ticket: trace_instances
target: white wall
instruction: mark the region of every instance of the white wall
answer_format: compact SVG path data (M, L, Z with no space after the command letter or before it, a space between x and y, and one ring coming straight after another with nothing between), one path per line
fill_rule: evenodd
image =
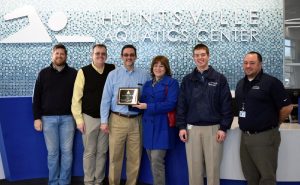
M5 179L5 177L3 167L1 155L1 152L0 155L0 179Z

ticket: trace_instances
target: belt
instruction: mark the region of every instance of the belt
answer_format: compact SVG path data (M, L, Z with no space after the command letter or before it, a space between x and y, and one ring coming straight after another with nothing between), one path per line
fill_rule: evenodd
M278 126L273 126L259 131L246 131L242 130L243 133L249 135L253 135L258 134L262 132L263 132L276 128L278 128Z
M110 111L112 112L112 113L122 117L130 118L134 118L142 114L139 114L141 113L133 115L127 114L123 114L119 112Z

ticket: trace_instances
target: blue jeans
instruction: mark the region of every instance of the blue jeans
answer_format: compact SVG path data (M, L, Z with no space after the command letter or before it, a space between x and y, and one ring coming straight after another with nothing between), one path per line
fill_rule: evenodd
M43 131L47 149L48 153L49 184L50 185L66 185L70 184L71 178L71 173L73 156L72 152L74 135L75 129L75 125L73 117L70 115L62 115L58 116L42 116Z

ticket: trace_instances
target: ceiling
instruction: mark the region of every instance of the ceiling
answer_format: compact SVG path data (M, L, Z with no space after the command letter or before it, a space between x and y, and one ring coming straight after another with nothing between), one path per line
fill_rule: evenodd
M300 1L298 0L286 0L284 1L285 5L285 20L291 19L298 18L300 19Z
M294 39L300 39L300 1L298 0L284 0L285 12L285 21L286 33L286 37Z

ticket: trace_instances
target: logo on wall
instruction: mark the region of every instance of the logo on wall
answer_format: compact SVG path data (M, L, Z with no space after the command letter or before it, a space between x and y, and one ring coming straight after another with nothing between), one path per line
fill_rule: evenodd
M24 6L13 11L5 15L4 18L5 21L10 21L12 20L27 17L29 24L25 27L19 30L15 33L7 37L0 41L0 43L51 43L52 40L46 29L45 25L42 22L37 12L33 6ZM47 24L50 30L57 32L62 30L66 27L68 20L67 16L62 12L54 12L50 17ZM58 42L68 43L71 42L95 42L95 38L89 36L77 35L58 35L60 34L54 36Z

